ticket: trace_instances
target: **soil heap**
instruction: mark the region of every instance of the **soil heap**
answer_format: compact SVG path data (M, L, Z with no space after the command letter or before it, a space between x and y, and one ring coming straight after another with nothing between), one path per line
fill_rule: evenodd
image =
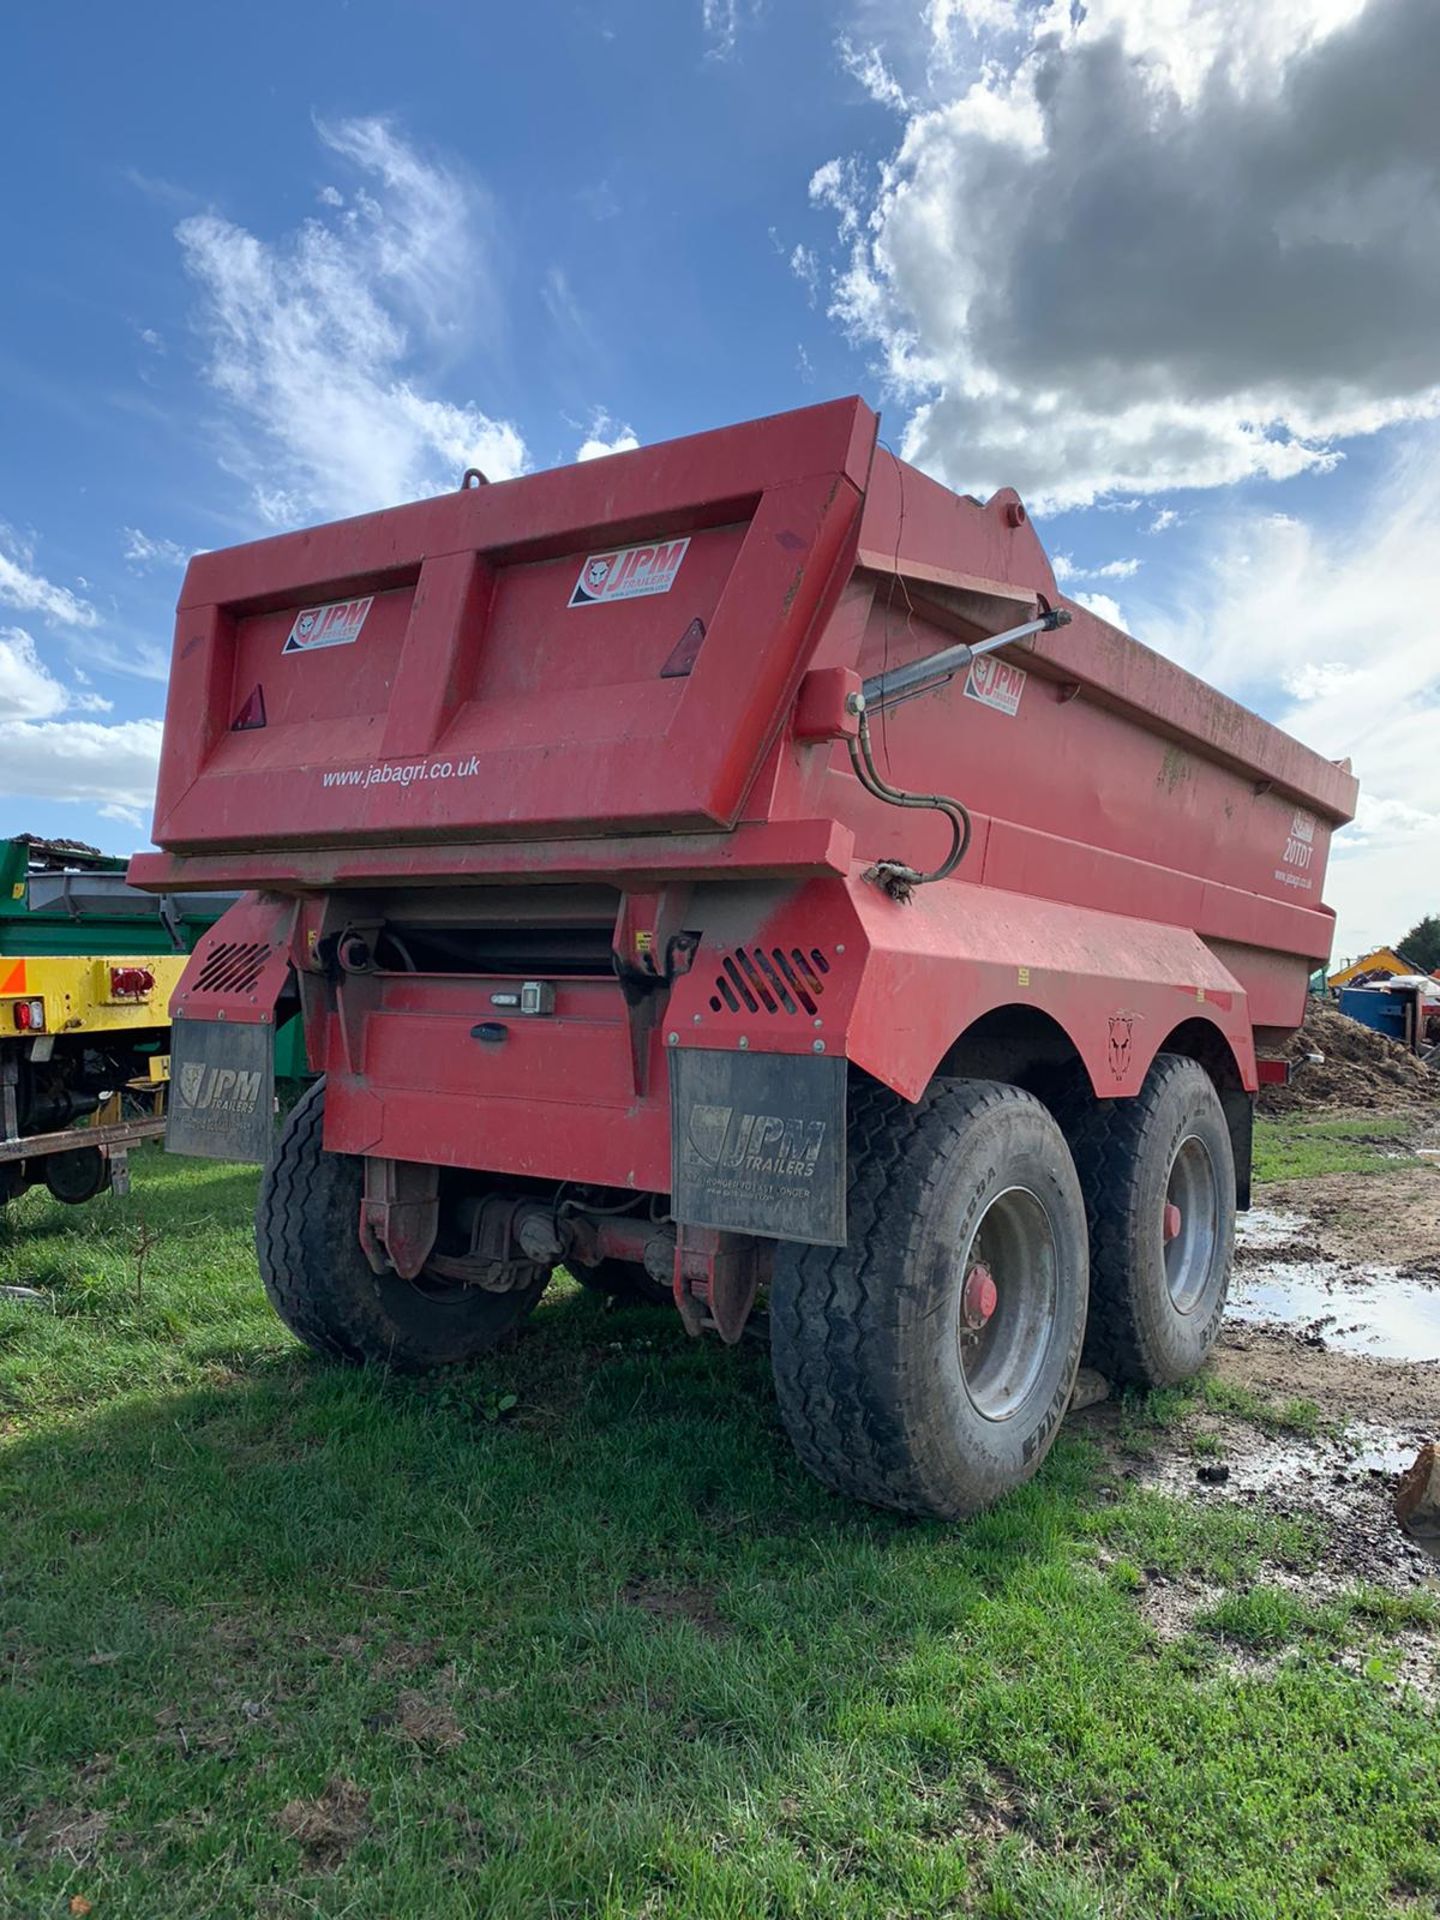
M1309 1052L1324 1055L1323 1064L1301 1064L1288 1086L1262 1086L1258 1110L1270 1115L1329 1109L1434 1110L1440 1116L1440 1072L1430 1068L1403 1047L1354 1020L1323 1000L1310 998L1304 1022L1285 1050L1287 1058L1301 1061Z

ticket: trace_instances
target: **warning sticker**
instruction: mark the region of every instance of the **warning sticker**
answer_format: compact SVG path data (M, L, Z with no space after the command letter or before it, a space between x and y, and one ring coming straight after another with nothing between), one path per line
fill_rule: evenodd
M690 542L688 538L656 543L587 556L568 602L569 608L601 604L670 592Z
M297 615L282 650L283 654L293 654L353 643L357 640L373 602L373 596L301 610Z
M1027 678L1026 672L992 655L980 656L972 662L963 689L965 696L1012 717L1017 713Z

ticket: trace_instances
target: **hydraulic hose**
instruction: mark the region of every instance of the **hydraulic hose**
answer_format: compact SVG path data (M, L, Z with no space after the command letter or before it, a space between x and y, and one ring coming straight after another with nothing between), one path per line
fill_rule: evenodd
M937 794L921 795L896 788L886 781L876 766L870 737L868 716L863 707L859 710L857 733L849 742L850 757L857 778L864 789L885 803L903 808L938 811L948 819L952 832L952 845L946 858L934 869L925 873L897 860L881 859L865 874L894 899L907 901L917 886L944 879L962 862L969 848L972 832L971 815L960 800Z
M1064 609L1047 609L1037 618L973 644L965 642L868 679L850 704L858 719L857 734L848 742L852 766L861 785L876 798L899 807L939 811L949 820L953 836L950 852L937 868L925 873L896 860L879 860L865 874L894 899L908 901L915 887L946 878L963 860L971 843L971 816L961 801L939 794L921 795L896 788L883 778L875 764L867 715L941 687L980 656L1004 645L1069 624L1072 615Z

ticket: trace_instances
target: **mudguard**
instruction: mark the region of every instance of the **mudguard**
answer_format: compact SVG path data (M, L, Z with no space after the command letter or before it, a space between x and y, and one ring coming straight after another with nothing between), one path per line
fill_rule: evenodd
M841 1057L810 1058L758 1053L690 1050L671 1052L672 1211L678 1223L819 1245L846 1245L846 1066Z
M167 1150L200 1157L265 1163L274 1138L274 1031L272 1026L201 1020L179 1020L172 1026L171 1083L165 1138Z

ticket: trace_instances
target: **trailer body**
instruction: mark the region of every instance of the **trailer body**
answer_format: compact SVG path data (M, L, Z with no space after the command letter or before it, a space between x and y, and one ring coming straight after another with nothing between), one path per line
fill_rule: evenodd
M417 1272L453 1194L588 1196L594 1256L616 1257L625 1196L646 1196L646 1221L664 1223L681 1310L734 1336L774 1242L840 1247L847 1241L847 1102L858 1080L914 1104L939 1082L987 1079L1047 1098L1064 1080L1098 1106L1139 1098L1161 1057L1199 1061L1222 1099L1244 1189L1250 1096L1302 1016L1309 973L1329 955L1333 920L1321 897L1331 835L1355 810L1352 776L1064 596L1018 496L962 499L877 446L875 414L853 399L196 557L186 575L177 621L152 853L131 863L132 884L171 893L242 887L245 896L200 942L172 1001L183 1072L171 1122L187 1150L264 1155L269 1127L262 1032L298 1003L311 1070L325 1076L323 1147L365 1163L359 1231L373 1262ZM935 807L893 806L855 772L867 681L1057 612L1068 624L976 655L929 689L872 714L868 741L884 786L964 802L969 850L946 879L895 886L942 863L951 827Z

